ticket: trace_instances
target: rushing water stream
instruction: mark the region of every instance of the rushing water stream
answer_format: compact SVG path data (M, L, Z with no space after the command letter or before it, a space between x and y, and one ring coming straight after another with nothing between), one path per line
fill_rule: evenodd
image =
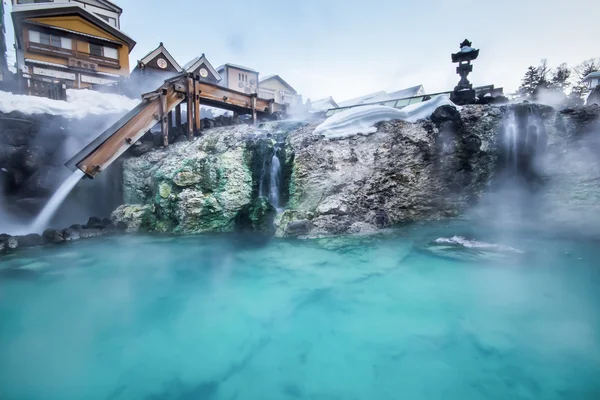
M154 237L132 236L96 239L70 245L34 249L5 257L0 264L0 399L20 399L68 400L73 399L439 399L596 399L600 393L600 249L597 242L541 236L531 232L494 239L463 225L410 227L374 237L252 243L242 236ZM512 250L493 261L479 250L484 242L448 253L452 258L443 258L422 250L422 244L455 234L506 245L499 250ZM439 241L441 248L455 239Z

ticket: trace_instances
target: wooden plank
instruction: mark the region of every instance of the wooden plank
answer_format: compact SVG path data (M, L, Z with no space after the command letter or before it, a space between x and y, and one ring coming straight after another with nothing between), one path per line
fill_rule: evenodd
M188 78L188 82L187 105L187 137L190 142L193 138L193 109L194 95L192 87L193 83L191 78Z
M169 127L168 122L167 113L168 115L167 104L167 90L164 90L160 96L160 100L161 104L160 111L161 130L163 138L163 146L167 147L169 143L168 142Z
M199 133L201 129L200 110L200 94L197 94L197 89L195 89L194 92L194 112L195 126L195 130L198 134ZM195 80L194 79L195 87L197 86L197 81Z
M178 104L175 109L175 114L176 126L177 128L181 128L182 123L181 118L181 104Z
M90 177L94 177L97 174L102 171L122 154L158 122L161 109L160 99L156 99L145 104L134 116L121 126L101 144L97 148L76 164L76 166ZM166 109L171 110L183 100L177 94L174 90L169 90L166 96Z

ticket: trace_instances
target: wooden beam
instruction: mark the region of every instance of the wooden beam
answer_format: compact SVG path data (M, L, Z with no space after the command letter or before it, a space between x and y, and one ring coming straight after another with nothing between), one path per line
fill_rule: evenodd
M173 120L174 120L173 116L175 112L175 110L173 110L169 112L167 116L168 116L168 121L167 123L170 129L171 128L173 127Z
M161 130L163 138L163 146L167 147L169 143L168 142L169 127L167 113L168 115L167 102L167 91L165 88L160 95L160 112Z
M253 124L256 124L257 122L256 103L256 94L254 94L251 98L251 103L252 116Z
M181 104L178 104L175 109L175 116L176 126L178 129L181 128L182 123L181 118Z
M194 108L195 126L195 130L198 134L199 133L201 129L200 100L200 95L198 92L197 85L197 81L195 78L194 83L195 88L194 93Z
M187 137L190 142L193 138L193 107L194 99L195 95L192 90L193 83L191 78L186 78L188 79L187 108Z

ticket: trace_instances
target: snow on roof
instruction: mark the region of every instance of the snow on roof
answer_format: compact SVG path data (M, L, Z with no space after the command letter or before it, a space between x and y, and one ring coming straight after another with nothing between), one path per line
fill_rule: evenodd
M361 96L348 100L339 103L339 107L346 107L361 104L374 97L376 97L386 93L384 90L376 92L370 94Z
M311 108L315 110L327 110L331 108L338 108L338 105L331 96L330 97L318 100L311 102Z
M217 71L219 71L225 68L226 67L230 67L238 69L241 69L250 72L258 73L258 72L250 68L243 66L235 64L229 63L227 63L222 65L217 68Z
M96 91L88 90L81 90L67 89L67 101L52 100L47 98L23 95L17 95L7 92L0 91L0 112L7 113L14 111L18 111L28 115L37 114L48 114L72 118L80 119L88 115L122 114L134 108L139 104L139 100L135 100L121 95L101 93Z
M141 63L146 64L149 62L161 53L167 58L172 65L176 68L177 72L182 72L183 70L181 67L164 46L162 42L161 42L158 47L144 56L140 61Z
M293 94L297 94L297 91L290 85L278 75L269 75L259 80L259 83L262 83L271 79L275 79L279 80L282 84L288 88Z
M389 93L390 98L393 99L399 99L417 96L420 94L424 93L423 85L419 85L415 86Z
M600 78L600 71L596 71L589 74L584 77L583 80L586 81L590 79L596 78Z
M221 81L221 76L214 68L210 62L206 58L204 53L200 56L196 57L184 65L183 69L187 72L191 72L195 70L204 63L217 80L217 81Z
M413 123L417 121L429 117L439 107L443 105L450 105L460 109L445 96L438 96L430 100L405 107L401 110L390 107L375 105L354 107L335 114L316 127L313 134L318 135L323 135L327 138L343 138L359 134L370 134L377 131L375 124L382 121L397 120L401 120Z

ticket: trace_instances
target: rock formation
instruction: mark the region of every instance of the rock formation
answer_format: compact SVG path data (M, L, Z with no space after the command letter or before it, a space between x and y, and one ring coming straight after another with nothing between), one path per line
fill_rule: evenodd
M522 167L514 171L533 188L543 187L546 194L540 205L549 207L560 201L556 181L589 189L600 176L597 172L598 157L591 155L585 162L590 164L584 178L572 167L571 159L580 157L573 146L588 150L598 145L600 107L594 106L557 111L545 106L524 104L505 106L478 105L466 106L459 111L449 105L438 108L430 118L413 123L391 121L378 123L376 133L331 139L313 134L317 122L296 127L273 121L268 127L239 126L209 129L193 142L176 143L164 149L156 149L124 163L125 204L112 214L113 222L126 222L130 230L185 233L234 231L242 225L257 230L269 230L272 211L257 199L261 179L256 160L258 141L276 143L278 135L286 135L282 156L282 211L273 219L276 236L310 237L368 232L405 222L439 219L463 215L481 202L485 195L495 190L512 151L507 145L522 146L519 153L532 154L526 163L529 172L525 174ZM515 125L520 132L513 141L506 119L511 112L517 115ZM534 138L544 154L538 158L532 151L530 138ZM600 191L594 188L585 203L600 195ZM551 163L562 163L570 166L559 171Z

